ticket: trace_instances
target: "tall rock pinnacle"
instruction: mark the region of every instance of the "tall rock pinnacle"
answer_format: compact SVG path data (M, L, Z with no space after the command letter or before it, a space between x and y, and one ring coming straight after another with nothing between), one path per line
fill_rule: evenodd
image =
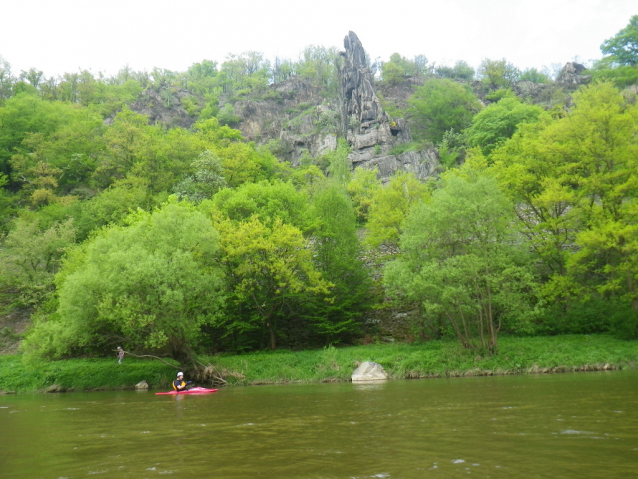
M362 44L354 32L349 32L344 41L343 63L339 69L341 132L352 149L349 158L354 167L377 168L381 178L385 181L397 170L412 171L417 177L424 179L432 175L438 162L436 150L409 152L392 156L391 151L394 146L413 141L406 123L402 118L391 119L384 110L376 93L373 76L370 70Z

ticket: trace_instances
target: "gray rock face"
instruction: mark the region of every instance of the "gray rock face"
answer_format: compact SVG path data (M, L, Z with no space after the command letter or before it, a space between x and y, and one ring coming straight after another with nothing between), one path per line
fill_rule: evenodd
M361 364L353 373L351 377L353 382L362 381L369 381L386 380L388 379L388 375L380 364L370 361L366 361Z
M176 127L189 128L196 122L196 117L188 114L181 104L182 99L193 95L185 89L172 89L164 85L159 88L149 88L145 90L137 101L130 105L131 110L148 116L149 120L149 124L161 123L169 127ZM108 119L106 123L111 123L113 119Z
M366 62L364 48L354 32L350 32L344 39L345 55L344 65L339 72L339 77L342 101L341 109L342 115L342 133L346 138L348 134L354 135L367 134L370 128L378 129L382 124L388 127L388 118L382 108L374 87L374 80ZM381 135L389 134L389 127Z
M556 79L556 83L565 87L577 88L578 86L589 83L591 80L591 75L586 75L582 73L587 69L584 65L574 62L568 62L563 68Z
M412 172L423 181L437 172L438 152L433 148L429 150L392 155L393 147L412 142L412 137L406 121L400 118L392 118L385 112L377 95L372 74L367 66L364 50L356 34L350 32L344 42L343 63L338 72L340 93L338 99L327 100L319 87L300 77L293 77L285 81L271 85L266 93L261 93L259 98L254 97L234 102L234 113L240 120L237 126L247 140L262 144L275 140L276 144L271 143L272 151L280 158L290 161L293 166L298 166L303 155L316 157L337 149L337 137L345 138L351 148L349 159L353 168L377 168L380 179L385 182L398 170ZM401 93L404 104L410 93L397 90L393 94Z
M363 46L354 32L349 32L344 41L343 65L339 68L341 129L340 134L345 137L352 149L349 157L353 167L378 168L380 178L385 182L397 170L413 172L417 177L424 180L433 174L438 164L438 156L436 150L406 153L397 156L389 154L395 146L412 142L412 137L406 122L402 119L391 119L383 109L375 88L373 75L367 65Z
M239 101L234 104L235 114L240 117L239 129L247 140L263 143L273 140L279 141L280 147L276 153L280 157L290 161L296 166L305 152L314 157L336 149L339 113L336 105L324 104L319 88L298 77L293 77L286 81L271 85L268 98L260 100L251 99Z

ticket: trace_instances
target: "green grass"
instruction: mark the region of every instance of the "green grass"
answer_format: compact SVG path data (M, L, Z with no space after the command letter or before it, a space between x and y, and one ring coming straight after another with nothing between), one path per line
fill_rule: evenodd
M145 380L156 387L161 387L169 385L176 371L163 363L130 358L126 358L122 364L118 364L116 359L74 359L59 361L42 362L35 364L24 364L20 355L0 356L0 390L21 392L26 391L43 391L55 386L62 390L77 390L118 389L131 388L140 381Z
M294 352L288 351L262 352L233 356L218 356L199 359L212 363L231 385L243 385L305 382L347 381L358 364L364 361L373 361L381 364L392 378L414 378L577 371L610 368L617 369L634 368L638 363L638 341L621 341L605 335L567 335L550 337L516 338L501 337L499 341L499 354L491 356L482 356L478 353L464 350L455 341L433 341L420 345L396 344L381 344ZM159 362L126 357L120 366L115 359L78 359L43 363L36 365L24 365L21 356L0 356L0 391L42 391L54 385L64 390L80 390L132 388L138 381L146 380L152 388L167 388L176 370Z
M218 369L238 372L244 377L228 377L228 382L236 384L282 383L294 381L305 382L315 382L335 380L348 380L352 372L359 363L370 360L381 364L392 378L408 378L495 374L511 374L533 372L547 368L549 372L600 369L607 364L614 368L634 367L638 361L638 342L620 341L607 336L570 336L522 338L501 338L498 355L481 356L475 352L464 350L456 341L433 341L419 345L395 344L372 345L341 348L329 348L317 351L291 352L284 351L255 353L246 355L210 358Z

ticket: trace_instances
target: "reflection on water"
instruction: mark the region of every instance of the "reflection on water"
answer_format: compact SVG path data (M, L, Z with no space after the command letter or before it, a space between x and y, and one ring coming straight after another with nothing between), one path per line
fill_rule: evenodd
M375 478L472 477L625 478L634 476L638 454L638 371L526 376L397 381L362 384L352 383L228 388L206 396L156 396L151 392L117 392L0 396L0 478L74 478L105 475L120 478L146 478L191 474L206 478Z
M352 386L355 391L379 391L384 389L389 381L385 380L381 380L379 381L362 381L352 382Z

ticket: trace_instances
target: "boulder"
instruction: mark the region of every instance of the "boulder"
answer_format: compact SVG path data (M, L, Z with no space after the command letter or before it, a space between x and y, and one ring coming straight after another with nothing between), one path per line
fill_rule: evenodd
M361 363L353 373L351 378L353 382L364 381L371 381L386 380L389 378L388 375L384 369L380 364L369 361Z
M44 391L47 393L59 393L66 392L66 388L62 386L55 384L51 385Z
M142 380L142 381L136 384L135 387L136 390L145 390L149 389L149 387L148 383L144 380Z

